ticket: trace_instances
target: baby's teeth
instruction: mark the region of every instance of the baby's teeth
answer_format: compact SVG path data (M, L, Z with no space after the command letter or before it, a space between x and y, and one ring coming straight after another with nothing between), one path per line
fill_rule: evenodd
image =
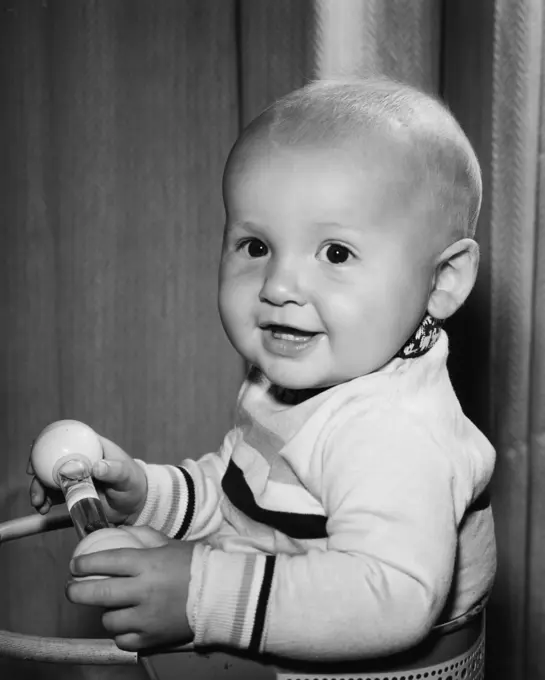
M282 332L278 331L274 331L273 336L279 339L294 341L302 341L306 340L308 336L304 335L297 335L290 333Z

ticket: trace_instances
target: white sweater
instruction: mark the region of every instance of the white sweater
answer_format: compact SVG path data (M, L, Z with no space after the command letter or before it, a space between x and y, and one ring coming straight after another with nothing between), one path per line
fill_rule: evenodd
M464 416L446 371L448 341L444 331L435 347L418 359L395 359L382 370L329 389L297 405L289 406L275 401L265 380L247 379L240 392L235 426L227 435L219 451L175 466L145 465L149 485L147 503L137 523L148 524L172 537L199 541L194 552L187 613L198 645L219 645L304 659L327 660L378 657L408 648L421 641L435 624L464 614L490 590L495 572L496 558L493 520L489 505L476 501L488 485L494 467L495 453L485 436Z

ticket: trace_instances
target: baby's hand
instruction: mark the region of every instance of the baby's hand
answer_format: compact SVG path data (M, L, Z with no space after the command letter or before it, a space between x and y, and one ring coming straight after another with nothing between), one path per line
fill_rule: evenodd
M104 575L112 578L69 582L66 592L68 599L74 603L99 606L107 609L102 618L103 624L121 650L134 651L157 647L169 647L189 643L194 638L186 614L186 610L193 545L185 542L170 540L148 527L131 528L146 546L157 544L161 547L110 550L79 556L70 564L73 576Z
M104 458L93 465L92 473L106 514L109 521L115 524L132 524L136 519L144 506L147 494L147 478L142 468L122 449L117 445L104 437L99 436L104 452ZM45 488L34 475L30 487L30 493L31 505L42 514L46 514L52 505L63 502L62 492ZM32 466L29 461L27 472L33 476Z

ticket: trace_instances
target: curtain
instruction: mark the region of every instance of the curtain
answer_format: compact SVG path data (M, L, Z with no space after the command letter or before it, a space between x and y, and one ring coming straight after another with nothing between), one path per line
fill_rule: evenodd
M518 680L545 678L545 386L545 245L544 241L543 0L85 0L0 0L0 175L3 179L0 207L0 311L2 371L0 410L0 520L29 513L25 468L31 438L48 422L65 416L84 420L147 460L172 462L215 448L229 424L242 367L224 337L215 310L215 274L219 253L217 239L223 218L220 191L222 165L239 129L275 98L313 78L379 71L441 95L455 114L474 145L483 169L484 197L477 237L481 247L481 265L476 287L463 309L449 323L451 376L466 412L496 445L498 456L492 487L500 566L488 613L488 677ZM99 618L65 602L62 592L67 560L76 539L68 530L0 548L0 627L29 633L85 637L100 635ZM161 680L178 677L268 678L271 671L224 655L188 656L154 659ZM42 678L141 677L137 669L64 667L0 660L1 677Z

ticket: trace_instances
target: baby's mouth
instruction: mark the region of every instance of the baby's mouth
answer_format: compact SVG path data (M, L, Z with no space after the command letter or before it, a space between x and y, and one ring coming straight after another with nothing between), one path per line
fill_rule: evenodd
M317 335L317 333L300 329L294 327L274 324L267 324L261 326L262 329L270 332L273 337L278 340L284 340L286 341L303 343L307 341L311 338Z

